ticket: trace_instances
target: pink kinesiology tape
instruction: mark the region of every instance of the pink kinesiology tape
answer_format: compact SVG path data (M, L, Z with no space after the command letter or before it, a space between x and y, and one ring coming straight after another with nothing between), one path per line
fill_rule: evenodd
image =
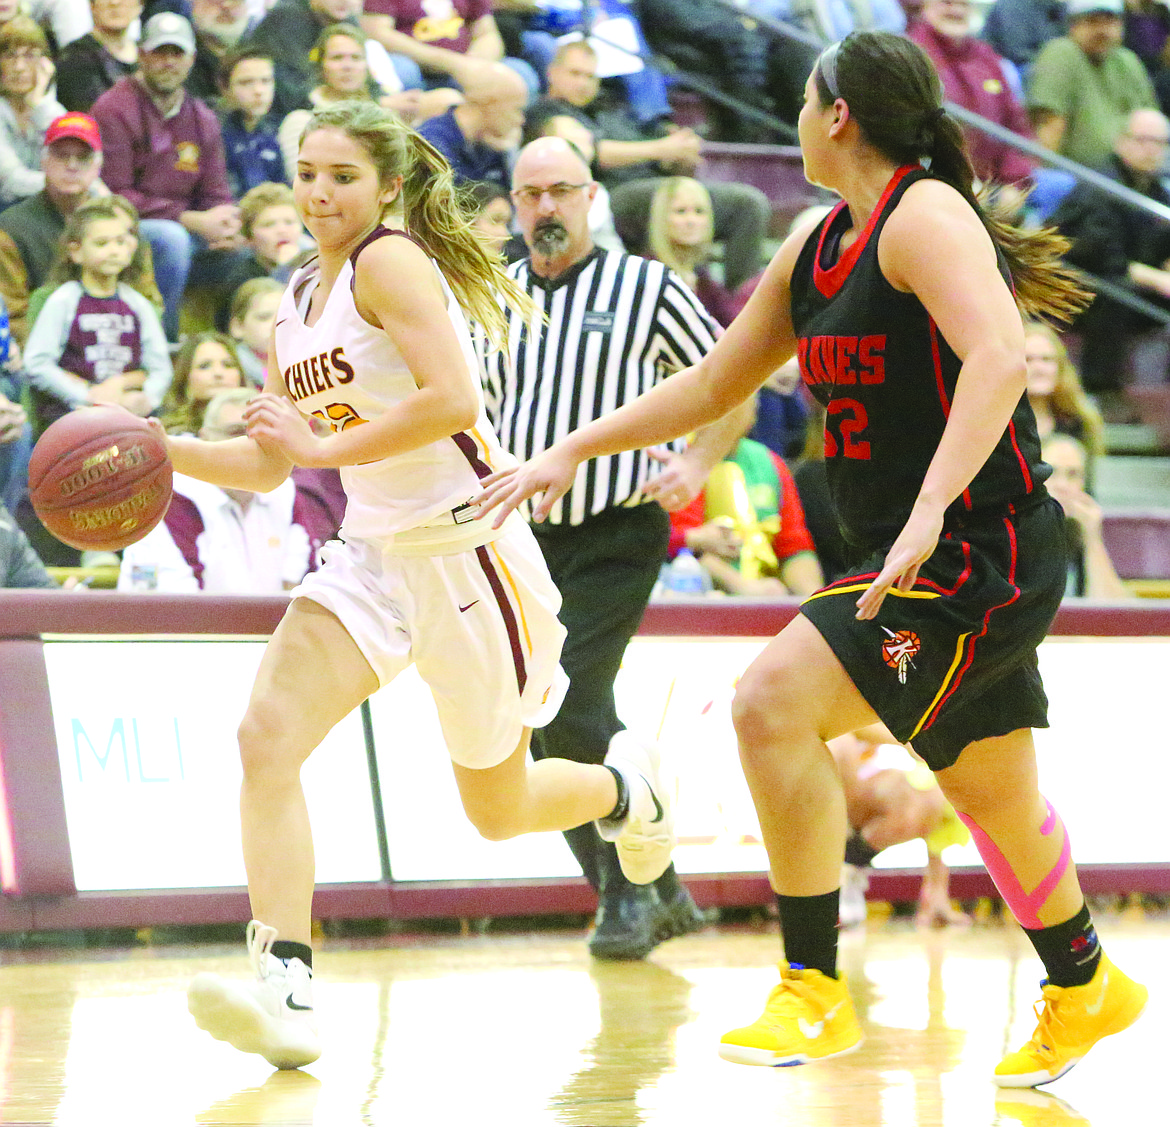
M1045 926L1039 919L1038 913L1061 879L1071 861L1071 852L1068 834L1051 803L1045 799L1048 813L1039 833L1047 837L1059 824L1063 832L1063 846L1058 861L1031 893L1025 891L1007 859L987 834L967 815L959 813L959 817L970 831L980 854L997 888L1019 923L1026 929L1035 930Z

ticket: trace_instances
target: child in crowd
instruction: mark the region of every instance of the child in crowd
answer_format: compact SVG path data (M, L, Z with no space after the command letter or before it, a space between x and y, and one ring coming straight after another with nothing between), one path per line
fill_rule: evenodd
M269 118L274 95L274 65L271 56L259 49L244 48L231 53L225 58L221 71L224 94L221 117L229 181L233 197L238 199L257 186L266 183L288 183L276 134L278 122Z
M258 388L264 386L266 375L268 346L273 323L284 286L272 278L256 278L243 283L233 296L230 308L229 333L236 344L238 357L247 382Z
M245 282L253 278L272 277L283 283L288 279L294 262L304 249L304 229L295 210L291 188L287 184L263 183L249 190L240 201L241 233L251 251L225 281L225 291L232 294ZM228 330L229 310L225 304L216 314L216 327L221 333Z
M29 333L24 364L30 381L38 431L77 406L95 403L118 404L141 416L149 415L163 401L173 374L159 313L144 294L145 256L138 235L138 217L134 206L118 195L89 201L73 212L62 235L59 252L48 279L50 291Z
M206 331L189 336L176 356L174 363L174 378L160 414L162 423L170 434L196 434L200 429L207 404L218 391L244 386L243 370L233 340L218 332Z

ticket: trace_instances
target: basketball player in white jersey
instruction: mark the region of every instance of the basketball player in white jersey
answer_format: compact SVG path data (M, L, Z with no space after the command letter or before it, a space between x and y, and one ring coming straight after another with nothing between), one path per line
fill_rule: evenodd
M314 873L312 841L299 772L304 761L334 724L413 661L433 691L465 811L482 835L495 841L527 832L567 829L593 820L618 846L629 880L647 884L665 871L673 842L670 797L658 780L657 754L622 732L604 766L526 758L530 729L552 718L565 688L558 662L564 631L556 617L560 599L526 523L517 517L495 532L468 508L482 477L509 463L484 415L480 384L462 309L496 335L505 325L498 299L525 300L485 251L460 209L449 166L433 148L376 104L348 101L315 113L302 136L294 192L299 213L318 244L318 257L294 274L277 313L264 392L247 411L248 437L210 445L188 438L168 439L175 470L226 487L266 491L285 479L293 465L340 467L349 501L340 539L325 549L325 564L298 588L265 653L239 734L243 767L242 834L252 913L247 942L256 976L247 984L200 974L189 989L189 1007L201 1027L245 1052L256 1052L281 1069L315 1061L320 1051L313 1016L310 928Z

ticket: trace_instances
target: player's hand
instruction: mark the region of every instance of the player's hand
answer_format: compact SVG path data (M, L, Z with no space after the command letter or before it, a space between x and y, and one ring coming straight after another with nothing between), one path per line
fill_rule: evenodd
M578 463L564 451L555 446L515 468L493 474L483 479L481 493L472 498L472 503L478 506L478 517L482 519L493 508L499 508L491 526L496 529L525 501L539 494L541 498L532 509L532 521L539 523L546 519L553 506L572 487Z
M876 616L888 592L893 588L903 592L911 590L918 576L920 567L934 552L941 534L943 522L943 509L920 503L915 505L909 519L888 553L882 570L857 601L857 619L870 620Z
M644 496L657 502L670 513L687 507L702 490L706 475L686 454L678 454L665 447L647 447L647 453L651 459L662 464L664 468L662 472L651 480L642 491Z
M26 415L22 407L17 403L12 402L0 392L0 445L8 444L17 440L21 434L26 421Z
M296 465L311 466L318 464L322 446L328 439L318 438L305 418L285 397L262 393L247 403L243 415L249 437L276 447L286 457Z

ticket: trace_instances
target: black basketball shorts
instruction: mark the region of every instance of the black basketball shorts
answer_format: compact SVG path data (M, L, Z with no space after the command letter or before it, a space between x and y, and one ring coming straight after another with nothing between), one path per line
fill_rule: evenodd
M855 602L883 567L886 549L872 555L853 573L811 595L800 608L827 641L859 691L898 740L909 743L934 771L951 766L967 744L1027 727L1047 727L1047 702L1037 664L1037 647L1044 638L1066 587L1067 565L1062 511L1056 502L1048 498L1019 514L973 518L945 533L910 592L889 591L875 620L858 621Z

